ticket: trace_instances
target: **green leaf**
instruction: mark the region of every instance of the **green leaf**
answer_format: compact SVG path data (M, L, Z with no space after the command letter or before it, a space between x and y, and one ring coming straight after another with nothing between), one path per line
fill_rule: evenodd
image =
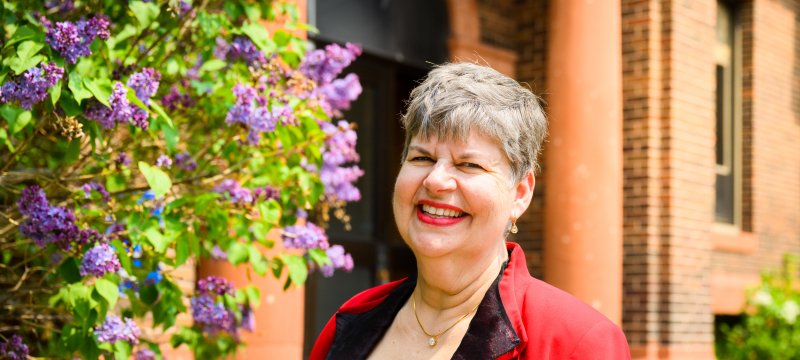
M214 72L222 69L229 64L225 61L220 59L213 59L206 62L200 67L199 72L201 73L210 72Z
M55 107L57 104L61 96L61 86L57 84L57 85L52 87L48 89L49 95L50 93L51 104Z
M70 93L65 93L61 97L59 103L61 108L67 116L76 116L82 113L82 110L79 105Z
M8 62L9 67L15 72L15 74L19 75L37 65L47 58L43 56L38 54L28 59L23 59L16 57L9 59Z
M106 78L102 78L92 79L84 78L83 81L84 88L89 90L94 97L103 104L107 107L111 107L109 100L112 93L112 88L110 80Z
M127 251L117 251L117 254L120 261L121 265L128 273L132 273L133 269L132 270L132 265L130 257L127 253ZM118 239L114 239L109 243L116 249L126 249L125 245Z
M274 225L277 224L280 218L281 210L280 204L276 202L273 198L267 201L259 204L259 210L262 219L265 223Z
M129 6L131 11L137 20L139 31L143 30L149 27L158 16L160 12L160 9L158 5L154 3L146 3L139 1L132 1Z
M274 52L275 45L270 38L268 32L263 25L257 23L253 23L248 21L241 27L241 31L249 37L253 42L261 51L266 53L270 53Z
M287 32L283 30L278 30L273 34L273 39L275 43L278 47L283 47L287 45L291 37L291 35Z
M175 262L176 260L175 266L179 266L183 264L188 259L189 255L189 239L179 239L176 244L176 255Z
M118 299L119 295L119 289L117 285L110 281L106 279L97 279L94 285L97 291L108 303L109 309L114 308Z
M148 184L153 191L156 197L163 197L170 189L172 185L171 179L165 172L158 168L141 161L138 164L140 170L144 176Z
M85 88L84 84L84 80L82 76L76 72L70 72L68 86L75 100L79 105L83 99L87 99L93 96L92 92ZM105 99L105 104L108 104L108 98Z
M311 258L317 265L321 266L330 265L331 261L324 250L320 249L311 249L307 252Z
M151 106L155 112L159 115L165 120L167 125L170 127L174 129L175 127L173 122L171 118L159 104L153 101L150 102ZM146 108L142 102L141 107Z
M177 145L179 141L179 133L177 129L176 129L167 122L167 120L162 117L158 117L165 123L161 127L162 135L163 133L165 143L169 152L174 153L176 149Z
M79 272L79 268L77 260L73 257L69 257L63 261L61 265L58 267L57 272L61 278L70 283L75 283L80 282L82 278Z
M154 227L149 227L144 233L145 236L154 248L159 254L163 254L167 248L175 239L174 237L164 235L158 228Z
M9 129L12 135L15 134L25 128L31 121L32 115L30 111L22 111L17 117L14 123L9 125Z
M304 258L298 255L288 254L282 254L281 258L285 264L288 269L289 273L289 278L295 286L299 286L303 285L307 278L308 272Z
M114 358L117 360L126 360L130 358L132 349L130 344L126 341L116 341L114 344Z
M29 25L25 25L18 28L17 29L9 40L5 45L4 48L7 48L12 45L19 42L35 38L41 33L33 27Z
M228 259L233 265L237 265L243 263L247 261L249 256L248 246L245 245L237 241L233 241L230 245L227 251Z
M18 75L31 68L37 65L46 58L38 53L44 46L44 44L30 40L28 40L21 43L16 50L16 56L7 60L9 67Z
M260 306L260 290L255 286L251 285L244 288L245 292L247 296L248 303L253 307L256 308Z
M7 147L10 152L15 152L15 148L9 138L5 128L0 128L0 142L1 142Z

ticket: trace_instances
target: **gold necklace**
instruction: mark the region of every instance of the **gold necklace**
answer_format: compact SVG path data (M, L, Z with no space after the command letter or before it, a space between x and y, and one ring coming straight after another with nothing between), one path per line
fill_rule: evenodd
M412 306L415 318L420 328L425 335L429 337L428 342L429 347L435 347L438 342L438 337L442 335L451 329L460 322L469 316L473 312L477 309L480 303L477 305L447 328L437 334L430 334L424 327L421 323L416 310L415 298L412 293Z

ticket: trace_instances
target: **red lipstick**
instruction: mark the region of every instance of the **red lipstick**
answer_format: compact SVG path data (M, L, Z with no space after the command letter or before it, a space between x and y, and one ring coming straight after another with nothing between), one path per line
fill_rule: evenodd
M422 222L430 225L439 226L446 226L453 225L460 222L465 219L466 216L456 217L457 218L445 217L434 217L426 213L422 209L422 205L427 205L439 208L452 210L463 213L465 212L457 207L425 200L421 200L416 208L418 219Z

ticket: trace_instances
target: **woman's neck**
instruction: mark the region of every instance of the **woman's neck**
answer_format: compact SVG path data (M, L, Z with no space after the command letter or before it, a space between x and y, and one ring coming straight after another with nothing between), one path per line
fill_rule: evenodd
M465 256L461 254L455 254L439 258L418 258L418 276L416 293L418 304L445 315L451 311L461 313L473 308L479 304L487 290L498 276L503 264L509 257L504 242L500 242L498 246L475 257Z

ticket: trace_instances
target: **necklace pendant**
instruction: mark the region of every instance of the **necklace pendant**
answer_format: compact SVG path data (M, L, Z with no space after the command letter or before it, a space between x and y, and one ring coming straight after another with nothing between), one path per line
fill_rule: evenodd
M431 336L428 340L428 344L430 347L434 347L437 343L437 341L436 337Z

